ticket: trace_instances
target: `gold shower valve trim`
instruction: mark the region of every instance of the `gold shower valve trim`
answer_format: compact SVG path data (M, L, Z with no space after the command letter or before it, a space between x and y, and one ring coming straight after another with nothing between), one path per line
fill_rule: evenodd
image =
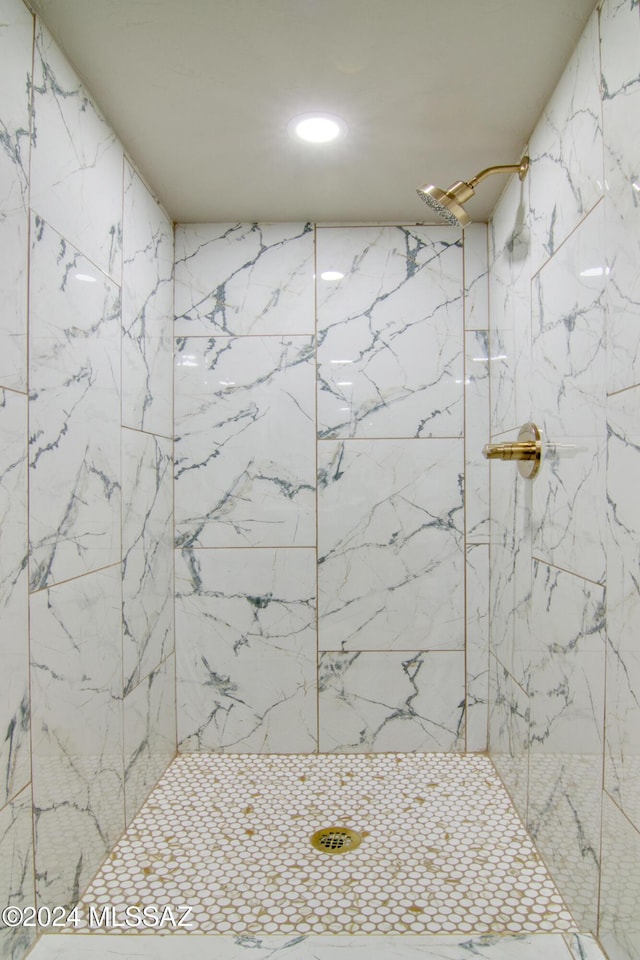
M517 461L520 474L527 479L531 479L536 476L539 471L542 455L542 442L540 430L534 423L526 423L520 429L517 442L494 444L487 444L483 449L483 454L486 459L512 460Z

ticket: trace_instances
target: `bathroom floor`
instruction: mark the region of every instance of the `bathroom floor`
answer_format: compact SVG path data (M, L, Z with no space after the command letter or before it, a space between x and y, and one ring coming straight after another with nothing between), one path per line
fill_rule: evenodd
M80 907L88 925L77 932L132 933L213 933L250 937L277 934L458 934L471 935L572 933L576 926L520 821L489 759L480 755L424 754L328 755L250 755L192 754L176 757L85 894ZM358 832L363 839L357 849L333 855L312 847L309 836L321 828L343 826ZM137 923L145 906L150 916Z

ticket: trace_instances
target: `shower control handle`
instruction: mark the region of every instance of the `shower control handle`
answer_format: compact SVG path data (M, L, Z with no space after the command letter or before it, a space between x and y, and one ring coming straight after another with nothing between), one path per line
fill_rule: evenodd
M520 475L530 480L538 473L542 454L542 443L540 431L534 423L527 423L521 427L516 442L493 444L487 444L483 449L483 454L486 459L494 459L518 461Z

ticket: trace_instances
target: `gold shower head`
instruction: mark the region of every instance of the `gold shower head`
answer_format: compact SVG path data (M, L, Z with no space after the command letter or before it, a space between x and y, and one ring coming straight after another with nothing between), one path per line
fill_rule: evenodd
M431 184L426 184L417 189L418 195L436 211L445 221L454 226L466 226L472 221L462 205L474 195L476 185L482 180L491 175L499 173L518 173L520 181L525 180L529 167L529 156L524 156L518 165L502 165L486 168L467 182L463 181L456 182L445 191Z

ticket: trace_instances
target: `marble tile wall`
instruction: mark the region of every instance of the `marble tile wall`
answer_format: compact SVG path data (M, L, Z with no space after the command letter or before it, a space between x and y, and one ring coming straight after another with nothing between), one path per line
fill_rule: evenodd
M201 224L176 227L175 508L176 523L178 736L181 750L288 751L485 750L488 694L488 471L479 453L489 428L487 234L483 224L464 232L447 227L314 227L308 224ZM465 422L482 438L465 447Z
M532 418L542 429L546 447L541 474L529 484L507 464L491 465L490 627L490 750L570 908L583 927L598 933L612 958L640 957L637 917L632 891L638 886L637 850L640 837L638 705L640 613L637 572L640 519L635 483L639 441L640 392L638 311L640 150L640 8L635 0L606 0L595 10L557 88L528 141L532 169L525 183L509 183L490 224L491 431L494 438L513 438L520 423Z
M46 30L19 0L0 0L0 199L0 425L0 644L4 667L0 681L2 786L0 790L0 891L3 903L65 905L78 897L175 752L173 629L172 379L173 227L125 156L116 137ZM0 929L0 955L19 959L30 944L32 931Z

